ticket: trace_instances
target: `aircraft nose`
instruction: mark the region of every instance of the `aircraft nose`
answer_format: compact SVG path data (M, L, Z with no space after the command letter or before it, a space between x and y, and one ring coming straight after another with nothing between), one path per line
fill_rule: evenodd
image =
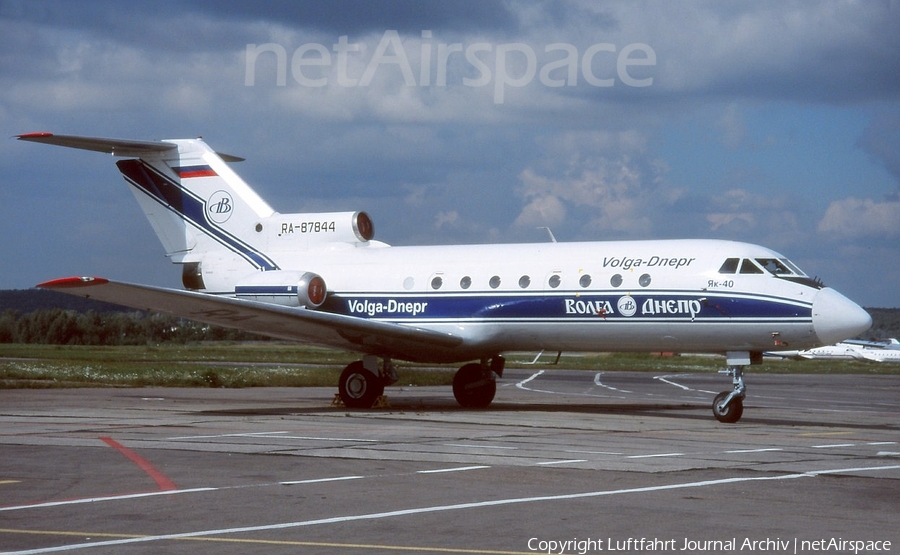
M822 345L830 345L858 335L869 329L872 324L872 318L867 312L855 303L832 288L823 288L817 294L813 302L813 326L817 337Z

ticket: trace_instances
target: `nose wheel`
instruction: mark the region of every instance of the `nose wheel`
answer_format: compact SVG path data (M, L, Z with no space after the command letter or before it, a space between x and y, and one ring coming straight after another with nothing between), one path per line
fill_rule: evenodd
M720 372L732 376L733 380L733 390L720 392L715 398L712 405L712 409L714 416L719 422L726 423L736 423L741 417L743 413L743 401L746 395L746 387L743 380L743 366L736 365L730 367L726 370Z

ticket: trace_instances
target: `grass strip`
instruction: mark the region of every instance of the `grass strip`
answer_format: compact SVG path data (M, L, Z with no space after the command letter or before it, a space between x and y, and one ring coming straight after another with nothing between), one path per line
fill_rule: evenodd
M357 354L293 344L271 342L249 343L216 343L179 345L121 346L110 347L0 344L0 388L103 387L139 387L152 386L175 387L331 387L336 385L342 368L358 358ZM641 353L593 354L565 354L554 365L555 353L541 357L537 364L531 364L534 353L514 353L507 356L507 368L540 369L577 369L589 371L641 371L667 373L690 372L714 372L724 367L724 358L719 356L665 356ZM900 374L900 364L835 360L807 360L795 361L768 360L752 369L754 373ZM398 363L400 383L406 385L450 385L459 365L429 365Z

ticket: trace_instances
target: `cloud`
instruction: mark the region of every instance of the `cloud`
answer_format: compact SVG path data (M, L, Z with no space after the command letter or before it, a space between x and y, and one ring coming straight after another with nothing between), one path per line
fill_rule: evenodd
M858 140L857 145L885 167L900 185L900 113L879 109Z
M722 192L708 200L705 205L703 217L707 224L707 232L711 232L717 236L754 241L773 247L781 248L802 245L809 234L805 231L801 210L791 198L785 195L774 195L758 194L743 188L733 188Z
M543 194L535 192L530 194L526 197L528 201L514 222L515 226L530 227L528 226L539 227L555 226L564 222L566 214L566 207L561 199L548 191L554 187L546 179L535 175L531 170L526 170L520 177L525 182L535 183L540 181L540 188L549 190Z
M877 202L870 199L848 198L834 201L830 204L818 226L819 231L839 239L853 240L868 239L874 240L895 239L900 237L900 199L888 200Z
M249 159L235 169L280 211L368 210L376 221L378 238L394 244L479 242L547 238L533 227L549 225L560 240L713 236L787 247L809 261L823 245L832 251L836 241L858 244L883 236L896 241L897 198L866 197L900 190L900 10L878 2L697 2L691 10L663 1L652 8L628 2L514 0L435 4L407 0L278 1L259 5L234 0L189 2L135 0L124 7L109 0L81 4L50 0L0 0L0 125L10 134L38 130L147 139L203 135L214 148ZM96 196L99 181L113 194L123 182L109 162L86 153L15 144L0 150L1 195L0 211L7 236L33 235L3 247L5 259L28 259L0 277L21 286L69 270L68 261L91 260L101 241L73 245L66 235L85 213L62 209L47 216L52 225L34 225L26 207L39 206L62 189L86 203ZM291 74L291 56L301 44L322 43L331 53L342 35L362 48L348 56L347 74L359 81L387 31L396 31L415 79L413 85L398 64L382 63L367 86L339 86L336 63L327 68L303 67L311 77L328 76L329 86L317 88L298 83ZM520 43L532 48L538 65L530 84L504 87L501 105L494 79L480 87L462 84L480 74L462 51L448 60L445 85L437 85L439 45L490 45L478 54L496 77L497 45ZM145 250L139 256L115 243L120 262L85 270L157 285L178 273ZM636 78L653 77L651 87L627 87L617 72L617 56L631 44L647 44L655 53L656 65L628 67ZM562 42L577 49L577 83L551 86L541 71L545 64L560 60L565 51L544 49ZM267 53L258 58L254 86L247 86L247 44L280 44L287 54L286 83L278 86L276 55ZM599 43L614 49L596 51L590 69L597 78L616 78L612 86L593 86L585 79L583 54ZM872 193L834 192L860 172ZM109 220L124 227L125 196L112 196ZM508 52L508 76L522 76L527 57ZM878 267L863 247L842 263ZM813 271L827 277L835 270L826 256ZM431 75L425 86L420 74L430 47ZM561 66L548 75L557 81L569 75ZM66 253L53 252L52 245L67 245ZM397 54L394 42L384 55Z
M645 138L631 130L618 133L604 132L570 132L544 139L547 157L536 161L533 167L528 167L520 173L517 194L525 203L515 221L516 226L542 226L559 225L569 220L580 222L576 227L569 226L569 232L583 237L596 235L633 237L646 236L652 232L654 219L673 204L682 193L664 181L665 167L645 155Z

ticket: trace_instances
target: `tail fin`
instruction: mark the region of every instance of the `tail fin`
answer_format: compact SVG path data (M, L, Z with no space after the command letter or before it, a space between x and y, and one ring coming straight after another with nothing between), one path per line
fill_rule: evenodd
M22 140L96 151L137 158L118 161L117 165L173 262L184 265L184 285L191 289L204 289L199 266L203 260L242 260L249 264L248 270L278 270L278 265L261 251L260 222L277 213L245 183L225 162L241 160L235 157L216 153L200 139L184 139L150 142L37 133L17 136Z
M139 159L123 160L116 163L134 193L136 198L156 231L168 254L175 263L197 263L211 253L232 254L245 260L257 270L278 270L276 263L261 252L260 245L252 245L252 233L261 220L271 217L276 212L246 184L236 173L231 170L222 158L200 139L168 141L178 147L159 156L143 156Z

